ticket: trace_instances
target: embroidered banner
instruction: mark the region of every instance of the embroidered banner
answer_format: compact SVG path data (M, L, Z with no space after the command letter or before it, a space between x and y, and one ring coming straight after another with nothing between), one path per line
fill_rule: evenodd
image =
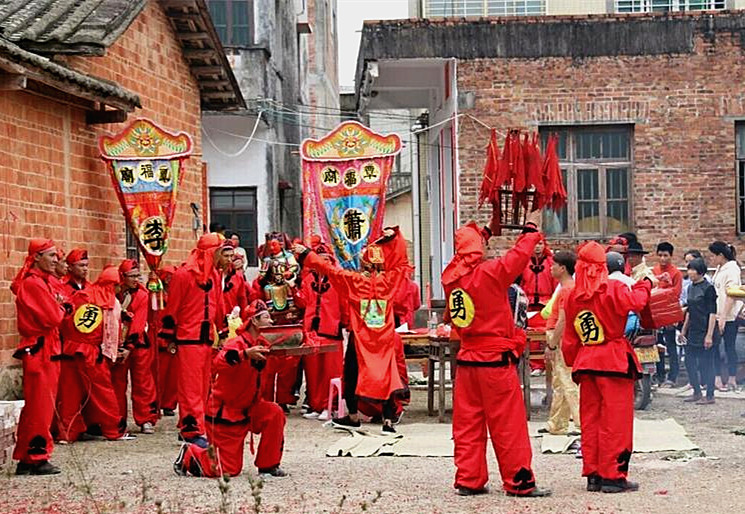
M142 118L136 120L118 135L99 137L99 151L106 164L127 223L137 240L150 269L156 272L168 248L169 234L175 212L177 195L182 178L183 161L192 154L192 140L187 133L171 133L159 127L149 120Z
M324 242L330 242L342 267L349 269L359 269L359 258L366 245L380 236L384 216L386 187L396 156L401 151L401 141L398 135L380 135L356 122L349 121L341 124L333 131L320 140L304 140L301 150L303 173L304 234L305 243L309 243L311 235L318 232Z

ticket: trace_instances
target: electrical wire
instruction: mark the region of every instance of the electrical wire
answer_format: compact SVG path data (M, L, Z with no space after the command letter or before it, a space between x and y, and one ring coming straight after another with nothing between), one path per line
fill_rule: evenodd
M202 124L202 131L208 141L215 150L219 153L226 157L231 158L237 157L243 154L249 146L253 140L263 114L263 111L259 111L253 128L250 135L241 149L234 153L229 153L224 151L220 149L212 139L209 134L205 128Z

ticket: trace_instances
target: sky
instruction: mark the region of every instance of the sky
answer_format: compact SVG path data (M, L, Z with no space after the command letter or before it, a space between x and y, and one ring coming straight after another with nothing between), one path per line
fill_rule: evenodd
M353 87L362 26L364 20L403 19L408 18L408 0L337 0L337 13L340 87L345 88Z

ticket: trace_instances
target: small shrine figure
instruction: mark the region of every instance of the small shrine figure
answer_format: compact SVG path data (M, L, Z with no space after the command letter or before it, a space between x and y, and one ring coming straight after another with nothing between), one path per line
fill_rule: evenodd
M259 272L260 282L263 287L264 296L275 323L291 322L298 317L293 302L293 298L299 267L294 255L286 249L288 246L285 234L275 233L266 234L266 243L264 247L264 256Z

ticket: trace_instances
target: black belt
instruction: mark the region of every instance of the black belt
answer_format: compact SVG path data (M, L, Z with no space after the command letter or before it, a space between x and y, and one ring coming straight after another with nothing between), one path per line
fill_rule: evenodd
M207 345L211 346L213 342L198 340L186 340L178 339L174 342L178 345Z
M502 352L502 360L492 361L476 361L456 360L457 366L490 368L499 367L506 367L518 363L518 360L512 352Z
M44 337L40 335L34 345L22 348L15 351L12 356L17 359L22 359L24 355L34 355L40 351L44 344Z
M236 421L230 421L218 416L219 417L213 417L205 414L205 420L211 423L216 424L224 425L233 426L245 425L250 423L250 417L247 417L242 420Z
M75 360L73 355L61 354L58 355L54 355L50 357L51 362L52 361L71 361Z

